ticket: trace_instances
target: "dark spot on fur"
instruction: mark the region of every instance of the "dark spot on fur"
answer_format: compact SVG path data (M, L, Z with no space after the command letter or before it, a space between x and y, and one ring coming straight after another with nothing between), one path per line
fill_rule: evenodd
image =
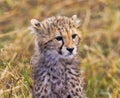
M78 96L78 93L76 91L75 96Z
M76 89L77 93L79 90L77 87Z
M38 93L37 95L39 98L40 94L40 93Z
M54 76L53 77L54 80L58 78Z
M43 96L41 96L41 98L46 98Z
M75 87L75 84L72 82L71 81L72 87Z
M50 75L50 73L48 72L49 77Z
M73 94L74 93L72 89L71 93Z
M76 87L74 86L76 85L72 84L73 87Z
M46 88L45 90L44 90L46 94L47 92Z
M80 91L81 91L80 87L79 90Z
M67 98L71 98L71 95L68 95Z

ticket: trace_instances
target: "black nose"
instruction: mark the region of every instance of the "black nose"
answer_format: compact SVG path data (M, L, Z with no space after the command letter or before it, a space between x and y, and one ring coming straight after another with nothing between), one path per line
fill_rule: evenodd
M72 53L74 49L75 48L65 48L71 53Z

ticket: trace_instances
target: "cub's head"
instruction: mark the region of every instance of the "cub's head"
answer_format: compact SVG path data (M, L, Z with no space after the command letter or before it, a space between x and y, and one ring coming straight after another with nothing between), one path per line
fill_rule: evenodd
M37 48L42 49L39 51L50 50L51 50L52 53L52 49L53 50L56 50L59 55L66 58L73 57L77 54L77 48L81 38L80 31L79 33L77 29L79 26L79 20L78 20L76 15L74 15L70 18L62 16L57 16L49 18L41 22L37 21L39 20L33 19L32 18L31 23L34 28L36 35L36 42Z

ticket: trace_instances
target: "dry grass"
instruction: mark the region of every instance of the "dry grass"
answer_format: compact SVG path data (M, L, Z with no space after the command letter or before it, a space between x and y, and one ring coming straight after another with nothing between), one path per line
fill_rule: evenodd
M82 31L83 40L82 41L79 49L81 58L81 66L85 76L87 83L86 91L88 98L120 98L120 4L119 0L64 0L62 1L54 0L0 0L0 98L31 98L32 78L30 63L30 59L32 54L33 54L33 50L34 34L31 34L28 28L30 24L29 22L32 17L37 18L41 20L48 17L55 15L60 15L71 16L76 13L82 21L80 30Z

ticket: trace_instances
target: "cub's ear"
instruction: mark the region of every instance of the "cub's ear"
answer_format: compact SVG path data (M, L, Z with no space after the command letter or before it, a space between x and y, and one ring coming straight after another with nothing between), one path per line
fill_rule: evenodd
M77 18L77 15L73 15L72 18L72 19L75 23L76 27L79 27L80 26L80 22L81 22L79 18Z
M40 29L40 22L36 19L31 19L31 23L34 28L39 29Z

